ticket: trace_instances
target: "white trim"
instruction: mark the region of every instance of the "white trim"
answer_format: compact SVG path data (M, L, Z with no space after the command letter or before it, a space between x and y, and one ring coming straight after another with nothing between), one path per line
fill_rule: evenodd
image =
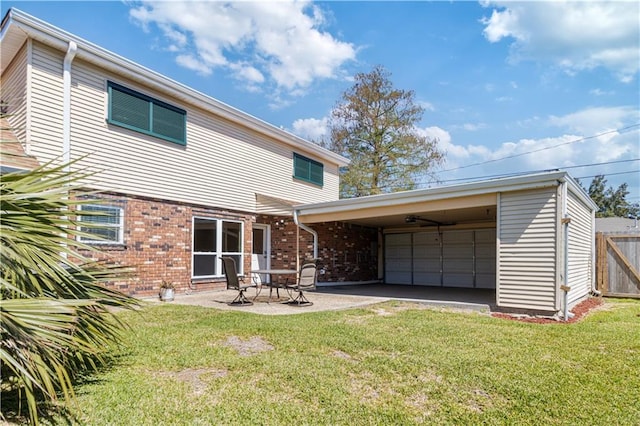
M71 159L71 79L72 63L77 52L77 45L74 41L70 41L63 62L63 118L62 147L62 157L65 164L65 171L69 172L70 168L69 163Z
M371 208L397 206L414 203L443 200L502 192L507 192L555 187L564 182L569 182L572 189L586 204L595 208L595 205L584 192L565 171L556 171L490 180L431 188L368 196L321 203L298 205L294 207L298 212L301 221L304 221L304 215L327 214Z
M83 207L94 207L118 210L119 224L95 223L83 222L82 216L79 216L78 221L80 225L80 229L85 228L92 228L91 224L98 225L93 227L108 228L116 228L118 231L117 241L100 239L96 240L92 240L85 237L79 236L78 240L84 243L94 245L124 245L124 208L118 205L100 204L90 204L82 205L82 204L78 206L78 210L83 210Z
M496 197L496 201L497 205L496 210L496 254L495 252L496 260L496 283L495 302L496 306L499 306L500 296L500 287L501 277L500 270L501 266L500 262L501 258L500 254L501 248L501 214L502 216L501 207L501 194L497 192Z
M244 221L217 217L211 217L196 215L192 216L191 249L191 271L190 275L192 280L203 280L223 277L221 256L240 256L240 261L237 267L237 271L238 275L244 275ZM216 251L212 252L196 252L194 247L195 243L195 221L198 219L216 222ZM222 225L224 222L231 223L236 223L240 224L240 234L239 236L240 252L224 252L222 249ZM194 275L194 255L209 256L215 256L215 269L216 273L213 275Z
M261 229L264 231L264 239L265 239L263 243L266 247L266 269L270 269L271 265L271 225L267 224L259 223L253 223L251 227ZM254 243L253 238L252 239L252 248ZM253 255L253 250L252 253Z
M26 129L25 138L25 153L28 155L32 155L31 129L32 115L32 80L33 58L33 44L31 39L29 39L26 46L27 50L26 81L26 108L25 115L26 113L25 122Z

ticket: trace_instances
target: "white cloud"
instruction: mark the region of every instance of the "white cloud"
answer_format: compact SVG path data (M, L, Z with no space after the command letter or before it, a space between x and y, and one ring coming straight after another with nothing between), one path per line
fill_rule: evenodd
M603 91L603 90L599 88L596 88L589 91L589 94L596 96L600 96L611 95L616 94L612 91Z
M602 66L610 70L623 82L631 82L640 69L640 26L637 21L640 11L640 2L590 2L586 1L570 2L559 1L549 2L524 2L492 1L484 4L485 7L493 7L491 16L483 18L481 22L485 25L484 34L488 41L495 43L507 38L514 39L511 48L510 57L512 61L529 60L553 63L570 73Z
M445 145L446 153L446 165L438 177L446 183L451 183L463 178L476 179L564 168L574 177L592 176L596 174L609 174L636 168L639 163L633 162L618 164L574 168L573 166L601 163L622 160L630 160L639 157L637 142L640 133L637 129L631 133L610 135L610 137L585 140L579 135L571 134L535 139L523 139L513 142L505 142L494 148L483 145L469 145L463 146L450 142ZM625 182L629 183L629 188L634 194L640 191L640 180L631 174L609 176L608 183L616 187Z
M419 101L418 104L420 106L426 111L436 111L436 110L435 106L431 103L426 101Z
M211 68L206 64L197 58L192 55L188 54L181 54L176 57L176 62L180 65L188 69L195 71L199 74L204 75L211 75Z
M463 130L467 131L472 132L478 131L482 129L487 128L487 124L482 122L480 123L465 123L451 126L452 129L457 130Z
M336 78L344 62L355 59L356 50L352 44L338 40L322 28L325 22L321 9L307 1L239 2L144 1L133 5L129 15L147 31L154 23L167 38L167 50L178 53L175 58L179 64L202 74L209 74L216 68L222 67L232 72L235 78L246 83L251 88L266 82L290 93L298 93L316 80L324 78Z
M293 133L303 138L317 142L322 140L329 134L328 125L328 117L324 117L320 119L311 118L295 120L293 124Z
M439 127L435 126L423 128L417 128L416 131L418 135L426 137L430 139L437 139L440 143L442 147L449 145L451 142L451 136L449 132Z
M588 108L562 116L550 116L548 121L551 125L564 128L570 131L578 132L586 136L590 136L612 130L618 129L640 122L640 111L636 108L628 106L622 106L618 107L604 107Z
M462 125L462 127L463 129L469 131L477 131L479 130L487 127L485 123L466 123Z

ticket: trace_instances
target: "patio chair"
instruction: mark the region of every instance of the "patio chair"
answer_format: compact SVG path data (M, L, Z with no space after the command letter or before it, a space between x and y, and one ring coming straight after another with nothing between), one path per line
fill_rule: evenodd
M306 261L302 264L297 282L286 286L288 292L297 291L298 295L287 303L294 306L309 306L313 305L313 302L309 301L304 294L304 291L316 290L317 270L316 261Z
M235 261L232 257L221 257L222 260L227 283L227 289L237 290L238 294L234 300L228 303L229 305L250 306L254 303L247 299L244 293L249 288L256 288L259 286L255 283L247 284L244 282L244 278L238 276Z

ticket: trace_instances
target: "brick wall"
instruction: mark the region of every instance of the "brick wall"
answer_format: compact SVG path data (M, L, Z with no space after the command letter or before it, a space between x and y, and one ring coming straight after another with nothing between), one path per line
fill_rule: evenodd
M251 253L251 224L254 219L252 215L230 211L196 206L159 200L113 194L101 194L100 198L107 204L122 207L124 212L124 245L106 244L95 245L102 251L100 255L84 253L95 259L106 259L114 264L131 266L135 271L131 278L110 284L115 288L131 295L146 296L158 294L162 281L169 281L174 283L178 292L197 291L226 288L225 278L191 280L192 250L192 216L239 220L244 222L244 252ZM245 256L245 272L250 269L250 257Z
M100 194L105 204L123 207L124 217L124 245L98 245L101 250L100 254L86 254L95 259L105 259L114 264L132 266L135 272L130 278L109 285L130 295L145 296L157 295L163 280L175 283L178 293L226 288L225 278L192 280L192 229L193 217L239 220L244 223L244 270L247 275L251 268L252 236L252 223L256 222L271 225L271 268L297 269L297 248L301 260L313 257L313 236L297 227L291 217L260 215L146 198L111 194ZM318 264L321 282L358 281L374 280L377 276L377 230L338 222L312 225L319 235Z
M320 273L318 280L322 282L365 281L376 280L378 274L377 267L378 263L377 232L376 228L368 228L341 222L332 222L310 225L318 234L318 266ZM297 227L291 217L275 217L263 215L258 217L258 223L271 223L271 267L276 268L296 269L296 239L299 238L299 253L300 259L313 258L313 235Z
M378 249L377 245L378 237L377 229L360 226L342 222L332 222L315 225L312 228L318 232L319 238L318 256L320 260L318 264L321 269L319 278L319 282L365 281L376 280L378 275Z

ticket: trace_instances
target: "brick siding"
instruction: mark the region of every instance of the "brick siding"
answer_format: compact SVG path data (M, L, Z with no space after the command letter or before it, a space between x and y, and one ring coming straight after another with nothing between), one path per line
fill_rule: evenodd
M226 288L225 278L191 279L192 257L192 229L193 217L239 220L244 223L244 270L246 275L251 267L252 223L269 224L271 229L271 268L297 269L296 247L299 240L300 259L311 258L313 254L313 236L296 226L291 217L260 215L161 200L115 194L101 194L104 204L122 207L124 214L124 244L99 244L100 253L84 253L93 259L105 259L114 264L130 266L135 270L130 278L109 284L114 288L131 295L144 296L157 295L163 281L173 282L178 292L191 292ZM319 282L374 280L377 276L376 230L337 222L312 225L319 235L318 266L320 271Z
M364 227L341 222L332 222L308 225L318 233L318 264L319 271L318 281L323 282L363 281L376 280L378 275L377 229ZM270 223L272 231L271 242L271 267L276 268L296 268L296 240L299 239L300 259L313 258L313 235L297 227L291 217L275 217L263 215L258 217L259 223Z

